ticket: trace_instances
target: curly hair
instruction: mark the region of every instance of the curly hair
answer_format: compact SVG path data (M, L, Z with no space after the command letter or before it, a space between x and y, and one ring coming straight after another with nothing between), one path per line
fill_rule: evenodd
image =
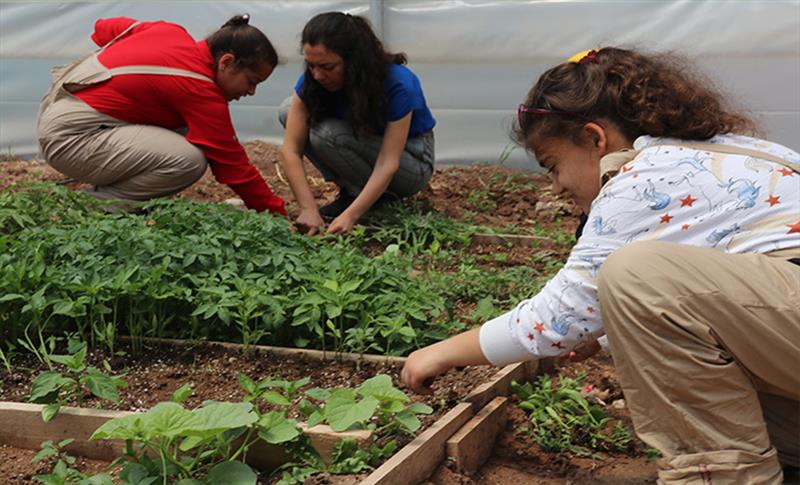
M647 55L636 51L610 47L596 50L590 58L580 62L565 62L544 72L528 94L524 104L525 108L552 111L551 115L522 115L516 124L512 135L520 145L537 146L544 138L555 137L569 138L580 145L582 126L589 120L604 120L615 125L627 139L633 140L642 135L690 140L706 140L716 135L728 133L749 134L758 131L755 122L745 115L730 108L722 95L713 86L711 82L693 71L687 61L670 54Z
M301 46L321 44L341 57L344 63L344 77L343 94L347 108L346 119L357 135L374 134L384 129L386 122L385 118L388 104L384 89L388 69L391 64L405 64L407 59L404 53L391 53L386 51L366 19L341 12L327 12L315 16L304 27L301 38ZM306 66L302 97L308 109L311 124L333 115L333 110L330 95L314 78L308 66Z
M264 62L273 67L278 64L278 54L268 38L259 29L249 25L249 14L233 16L215 32L205 39L216 64L220 57L227 53L232 53L236 58L236 65L237 69L247 68L256 69Z

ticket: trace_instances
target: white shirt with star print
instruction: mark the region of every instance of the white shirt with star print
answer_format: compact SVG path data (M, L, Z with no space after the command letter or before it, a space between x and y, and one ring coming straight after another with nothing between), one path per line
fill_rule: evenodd
M511 311L483 324L480 331L480 343L483 353L492 364L503 365L536 357L563 355L582 343L596 339L604 334L597 291L597 273L602 264L616 249L633 242L655 240L717 249L729 253L766 253L778 250L800 247L800 175L777 163L744 155L723 154L678 146L679 140L641 136L633 143L638 155L604 186L592 204L585 229L564 266L535 297L521 302ZM704 142L734 146L765 152L791 162L800 163L799 153L781 145L745 136L721 135Z

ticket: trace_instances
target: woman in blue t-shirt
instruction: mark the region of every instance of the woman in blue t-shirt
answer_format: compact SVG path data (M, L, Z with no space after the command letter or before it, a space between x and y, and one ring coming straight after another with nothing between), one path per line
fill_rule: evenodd
M286 129L282 150L285 172L300 209L295 225L312 235L321 230L324 218L331 220L327 233L348 233L361 216L374 205L412 195L424 187L432 175L434 159L433 117L427 107L418 78L405 65L406 55L386 52L365 19L340 12L330 12L316 15L304 26L301 42L306 68L296 84L292 95L280 109L280 120ZM340 188L338 197L331 203L318 208L307 181L301 158L306 155L327 180L334 181Z

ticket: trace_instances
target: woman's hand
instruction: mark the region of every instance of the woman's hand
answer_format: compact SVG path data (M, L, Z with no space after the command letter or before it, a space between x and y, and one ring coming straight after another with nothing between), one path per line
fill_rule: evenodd
M331 234L343 234L348 233L352 230L358 219L350 215L346 211L334 219L328 227L326 233Z
M320 232L324 224L324 222L319 213L319 211L315 206L313 209L301 210L301 211L295 221L295 226L303 233L309 235L314 235Z

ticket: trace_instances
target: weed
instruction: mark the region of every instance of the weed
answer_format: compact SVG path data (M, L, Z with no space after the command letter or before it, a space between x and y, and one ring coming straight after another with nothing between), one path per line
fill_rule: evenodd
M520 400L519 406L528 413L533 426L529 432L537 443L546 451L557 452L570 451L580 455L591 455L593 451L625 451L631 442L631 434L621 422L613 422L598 405L589 403L578 390L582 387L584 375L580 375L574 379L563 376L559 378L558 384L554 386L547 375L540 377L535 387L530 382L523 385L512 383L512 391Z

